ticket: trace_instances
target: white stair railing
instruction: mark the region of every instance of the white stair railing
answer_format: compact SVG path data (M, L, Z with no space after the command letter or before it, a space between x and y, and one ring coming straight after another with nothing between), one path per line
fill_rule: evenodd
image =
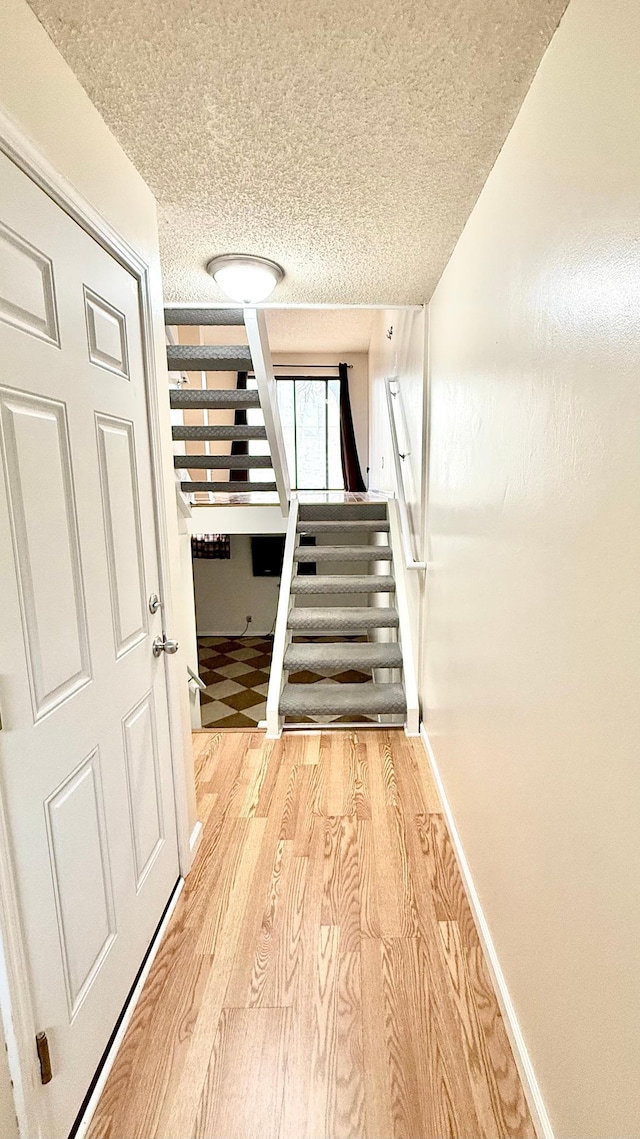
M248 341L271 455L277 490L283 515L287 514L291 497L290 483L287 460L277 398L276 383L272 364L264 311L253 308L244 308L244 318Z
M406 568L412 570L426 570L426 563L415 557L406 497L405 474L410 457L410 452L404 412L402 410L405 443L402 451L399 444L394 403L402 403L396 380L392 377L384 379L391 439L391 445L394 467L402 547Z
M408 736L418 736L420 723L418 690L415 663L413 629L415 622L412 623L409 601L408 584L406 575L409 568L404 557L398 557L404 546L401 530L400 504L399 499L391 498L387 503L390 532L390 543L394 557L395 601L399 619L399 637L402 653L403 681L407 708L406 712L405 731Z
M298 499L295 493L291 497L286 535L275 630L266 709L266 738L277 739L281 736L283 721L279 709L284 677L284 655L291 638L291 634L288 628L288 619L291 602L291 587L294 568L294 558L297 541Z

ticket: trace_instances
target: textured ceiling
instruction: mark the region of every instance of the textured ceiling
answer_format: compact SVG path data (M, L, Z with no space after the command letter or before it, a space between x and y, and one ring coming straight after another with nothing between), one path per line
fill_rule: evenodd
M158 199L165 293L168 300L223 299L203 267L212 254L230 251L258 252L282 263L288 276L271 299L281 302L421 303L429 299L507 133L568 0L248 0L109 0L29 0L38 16Z

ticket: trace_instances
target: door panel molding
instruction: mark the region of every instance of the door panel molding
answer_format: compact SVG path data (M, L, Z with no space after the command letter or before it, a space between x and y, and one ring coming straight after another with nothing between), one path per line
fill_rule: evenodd
M36 147L4 109L0 108L0 150L76 223L137 280L139 290L142 346L146 388L154 511L159 562L159 575L166 628L173 629L175 613L170 576L170 546L166 510L173 501L173 473L162 466L161 428L149 266L141 256ZM31 1139L48 1139L53 1132L41 1084L34 1038L40 1026L36 1024L27 963L24 936L9 839L7 812L0 784L0 1006L20 1132ZM181 705L182 670L169 658L164 660L180 872L185 876L192 862L189 827L189 796L182 754L183 741Z
M103 516L111 601L116 659L120 657L147 637L148 629L143 548L134 437L134 425L129 421L96 412L95 418ZM118 488L120 501L118 509L113 506L112 486L114 482ZM122 493L127 495L126 507L122 508Z
M79 1010L117 934L112 882L108 851L99 748L96 747L46 800L47 834L57 916L62 963L71 1023ZM77 884L79 862L84 886L84 905L79 909L73 897ZM98 944L92 936L96 925L99 938ZM82 858L78 859L78 845L82 845Z
M91 672L85 596L66 409L61 402L0 386L0 429L17 579L21 606L34 718L36 723L90 682ZM51 592L56 594L55 626L48 631L47 622L51 623ZM38 534L38 548L34 548L29 534ZM30 420L27 440L24 419ZM41 492L44 484L47 488L46 500Z

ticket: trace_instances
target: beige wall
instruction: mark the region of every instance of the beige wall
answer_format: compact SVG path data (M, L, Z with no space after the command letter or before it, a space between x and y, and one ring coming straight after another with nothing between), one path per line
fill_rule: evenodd
M231 539L231 559L224 560L193 559L197 631L199 635L241 634L245 629L247 615L252 615L252 622L246 630L246 636L266 634L272 630L276 614L280 582L280 577L254 577L252 572L251 537L246 534L232 534Z
M434 750L555 1133L563 1139L640 1136L640 587L640 8L635 0L572 0L433 299L430 312L432 429L428 649L423 692Z

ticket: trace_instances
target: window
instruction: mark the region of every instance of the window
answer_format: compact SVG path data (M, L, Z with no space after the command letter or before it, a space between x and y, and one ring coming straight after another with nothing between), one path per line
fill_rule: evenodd
M338 378L322 377L277 377L278 401L292 488L299 490L344 489L342 469L340 445L340 382Z

